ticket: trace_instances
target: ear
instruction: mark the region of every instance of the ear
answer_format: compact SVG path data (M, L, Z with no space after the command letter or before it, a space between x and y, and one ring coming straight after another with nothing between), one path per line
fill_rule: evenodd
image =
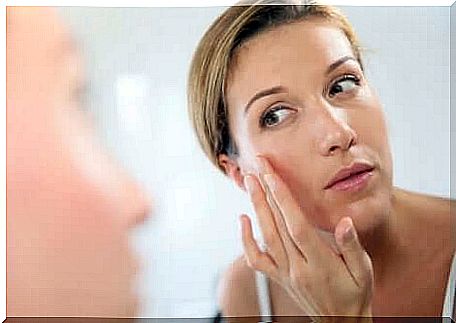
M244 178L237 160L233 159L229 157L225 154L220 154L218 157L218 161L219 163L223 168L228 176L235 182L238 187L245 191L246 190L244 184Z

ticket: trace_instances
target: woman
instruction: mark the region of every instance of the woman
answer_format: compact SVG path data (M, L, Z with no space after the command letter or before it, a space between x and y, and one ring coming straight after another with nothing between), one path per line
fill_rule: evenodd
M150 206L144 191L99 144L80 100L83 75L78 56L67 30L53 8L10 7L7 11L7 224L7 317L26 316L131 317L137 314L138 300L134 287L138 270L137 262L130 249L128 241L129 230L143 221Z
M383 112L379 99L364 75L361 53L354 31L345 17L333 7L318 5L297 5L277 6L255 5L228 8L212 25L202 39L193 58L189 79L189 106L191 118L199 141L207 156L242 189L249 193L265 240L266 250L261 250L253 238L250 220L246 215L241 217L245 257L236 260L226 274L221 306L225 316L259 315L260 309L254 270L263 271L271 280L264 295L270 295L271 303L261 305L275 315L412 316L441 316L456 241L449 235L455 218L450 213L451 201L406 191L392 186L392 162Z

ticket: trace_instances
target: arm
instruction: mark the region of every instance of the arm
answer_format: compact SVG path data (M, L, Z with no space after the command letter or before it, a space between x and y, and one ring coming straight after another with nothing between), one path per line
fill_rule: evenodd
M224 316L240 317L245 316L256 316L259 312L255 281L255 272L247 264L246 259L242 256L235 260L225 272L221 280L219 287L219 304Z

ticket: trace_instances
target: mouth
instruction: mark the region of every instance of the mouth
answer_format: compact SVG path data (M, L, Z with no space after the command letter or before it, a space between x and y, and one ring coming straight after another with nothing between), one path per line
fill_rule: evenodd
M346 191L356 191L361 189L368 181L373 174L375 167L367 163L354 163L348 167L344 167L337 172L327 184L324 188L325 190Z

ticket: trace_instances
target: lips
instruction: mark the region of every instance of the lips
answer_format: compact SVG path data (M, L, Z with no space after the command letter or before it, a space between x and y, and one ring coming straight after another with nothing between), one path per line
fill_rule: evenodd
M340 169L327 184L323 189L330 189L335 187L346 186L350 186L350 183L356 184L360 183L358 182L367 176L363 176L372 172L374 168L373 166L367 163L361 163L353 163L351 166ZM345 181L347 185L342 185Z

